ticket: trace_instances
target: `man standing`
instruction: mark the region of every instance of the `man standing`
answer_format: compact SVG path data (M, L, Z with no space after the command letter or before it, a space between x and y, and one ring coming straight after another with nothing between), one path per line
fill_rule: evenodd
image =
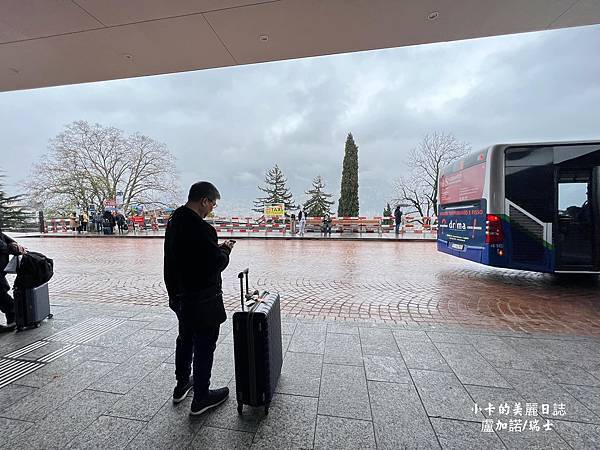
M304 236L304 234L306 223L306 214L303 209L303 207L301 207L298 213L299 234L300 236Z
M10 286L3 272L9 260L9 255L17 255L26 253L26 249L17 243L11 238L0 231L0 311L6 315L6 326L0 326L0 332L6 332L14 330L16 327L15 318L15 308L14 301L8 293L10 289Z
M213 390L209 389L213 357L219 333L220 324L227 320L223 302L221 272L227 267L234 242L230 240L218 246L216 230L203 219L216 207L220 195L215 186L208 182L198 182L191 186L187 203L174 211L167 224L164 247L164 278L169 297L169 305L176 314L179 322L179 334L176 341L176 368L175 372L177 384L173 393L173 402L178 403L185 399L192 386L194 395L190 415L199 415L225 401L229 393L228 387ZM190 373L193 358L193 379Z
M395 234L398 235L399 233L400 228L402 220L402 212L399 205L397 205L394 211L395 225Z

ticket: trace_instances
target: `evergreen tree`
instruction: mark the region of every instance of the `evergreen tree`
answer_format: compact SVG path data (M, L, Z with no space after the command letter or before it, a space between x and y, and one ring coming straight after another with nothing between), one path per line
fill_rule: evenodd
M349 133L346 140L341 183L341 191L338 209L338 216L359 216L358 182L358 147L355 145L352 133Z
M307 216L322 217L330 213L330 209L334 202L329 200L332 194L328 194L323 191L325 186L321 176L319 175L312 181L312 189L311 189L305 193L309 195L309 199L305 202L304 207Z
M265 173L265 187L258 186L258 189L267 195L264 197L260 197L254 201L254 211L263 213L265 205L277 203L283 203L286 210L294 209L296 207L293 200L292 195L287 186L287 181L277 164Z
M391 224L391 220L390 217L392 216L392 212L390 204L388 202L383 210L383 215L384 219L382 220L382 224L386 225Z
M5 176L0 174L0 228L5 229L13 229L24 225L27 220L27 215L23 208L17 204L23 199L23 195L8 196L5 192L2 180Z
M387 204L383 211L383 215L384 217L388 217L392 216L392 211L389 203L387 203Z

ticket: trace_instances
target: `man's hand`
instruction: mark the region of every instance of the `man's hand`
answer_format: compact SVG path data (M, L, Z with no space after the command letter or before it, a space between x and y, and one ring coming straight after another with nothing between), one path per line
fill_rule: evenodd
M221 246L226 247L231 251L232 250L234 245L235 245L235 241L229 240L228 240L221 244Z
M16 243L12 243L11 245L16 253L19 254L25 254L27 253L27 249L24 247Z

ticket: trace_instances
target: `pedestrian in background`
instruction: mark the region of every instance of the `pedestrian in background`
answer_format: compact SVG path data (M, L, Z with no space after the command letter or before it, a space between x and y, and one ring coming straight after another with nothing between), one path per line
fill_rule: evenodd
M329 214L326 214L322 221L322 229L324 237L331 237L332 221L332 220Z
M69 218L69 227L71 230L71 231L75 232L77 228L77 216L75 212L72 212Z
M397 205L394 211L395 227L395 234L398 235L400 230L400 228L402 221L402 212L399 205Z
M300 236L304 236L304 234L306 223L306 214L303 209L302 207L301 207L298 213L298 217L299 233Z
M178 317L179 333L176 341L175 372L177 384L173 392L173 403L180 403L193 387L194 393L190 415L199 415L225 401L229 394L229 388L209 389L214 354L221 324L227 319L223 302L221 273L229 263L229 258L234 242L229 240L219 246L216 229L204 220L215 208L220 195L216 187L208 182L198 182L190 187L187 203L174 211L167 224L164 246L164 279L169 299L169 305ZM193 377L190 376L193 361Z
M87 213L85 212L83 212L82 217L82 230L83 232L87 232L88 230L89 217Z

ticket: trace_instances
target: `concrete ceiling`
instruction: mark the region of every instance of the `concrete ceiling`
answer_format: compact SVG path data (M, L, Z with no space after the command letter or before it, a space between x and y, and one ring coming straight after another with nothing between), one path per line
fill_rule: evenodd
M600 0L0 0L0 91L4 91L168 73L330 54L455 40L600 23Z

